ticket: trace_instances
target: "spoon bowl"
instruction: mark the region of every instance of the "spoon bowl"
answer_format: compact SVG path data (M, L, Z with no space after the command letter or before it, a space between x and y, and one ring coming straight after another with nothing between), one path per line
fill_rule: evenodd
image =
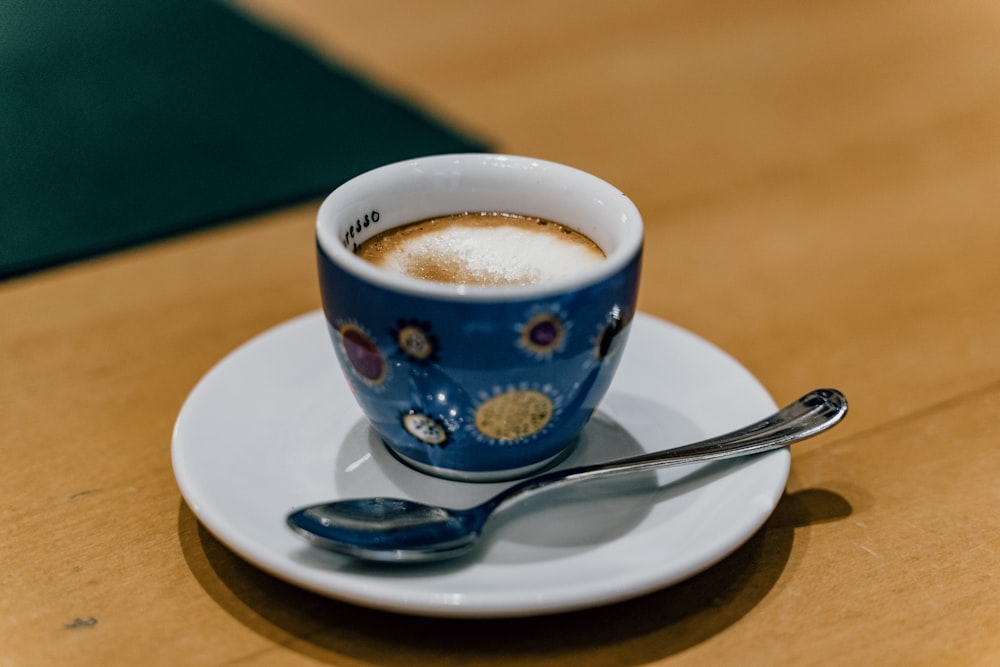
M365 560L385 562L424 562L454 558L468 553L476 547L485 526L495 512L545 490L595 479L683 464L753 455L780 448L817 435L841 421L847 411L847 401L842 393L834 389L818 389L807 394L769 417L732 432L685 446L604 463L552 471L517 483L479 505L464 509L438 507L404 499L380 497L349 499L312 505L292 512L287 519L288 526L314 545Z

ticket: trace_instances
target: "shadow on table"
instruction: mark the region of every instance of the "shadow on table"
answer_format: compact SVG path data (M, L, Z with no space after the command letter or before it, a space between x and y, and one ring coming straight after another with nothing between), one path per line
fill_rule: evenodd
M713 637L749 613L770 591L789 562L795 529L849 517L853 508L841 495L825 489L808 489L784 495L769 520L744 546L710 569L670 588L625 602L583 611L534 618L478 620L421 618L376 611L332 600L300 589L262 572L234 555L201 525L183 501L178 514L178 529L186 562L205 591L228 613L250 629L278 645L320 661L334 663L346 656L378 664L401 665L433 660L438 664L567 664L576 657L590 665L620 665L641 664L675 654Z

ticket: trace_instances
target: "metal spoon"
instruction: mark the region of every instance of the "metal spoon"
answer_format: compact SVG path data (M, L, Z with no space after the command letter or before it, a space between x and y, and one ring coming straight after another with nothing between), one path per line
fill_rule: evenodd
M767 418L727 434L681 447L605 463L553 471L515 484L482 504L466 509L451 509L427 505L408 500L382 497L344 500L314 505L292 512L287 519L288 525L314 545L366 560L416 562L448 559L468 553L476 546L484 526L495 511L543 490L588 480L676 465L756 454L783 447L818 434L838 423L847 412L847 399L835 389L820 389L811 392Z

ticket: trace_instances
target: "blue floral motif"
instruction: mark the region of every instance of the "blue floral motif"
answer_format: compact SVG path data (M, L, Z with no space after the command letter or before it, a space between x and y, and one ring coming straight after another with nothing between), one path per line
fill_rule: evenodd
M554 354L564 351L573 324L568 315L558 302L549 304L533 306L526 314L524 319L515 326L518 336L515 344L522 350L534 358L541 360L551 359Z

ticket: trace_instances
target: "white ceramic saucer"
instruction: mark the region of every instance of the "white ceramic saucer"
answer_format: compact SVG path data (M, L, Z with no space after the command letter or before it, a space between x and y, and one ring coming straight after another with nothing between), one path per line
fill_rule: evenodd
M285 526L285 515L297 506L344 497L388 495L459 507L471 505L496 492L503 485L448 482L415 472L393 458L366 425L338 368L322 315L314 311L271 329L232 352L203 378L186 400L175 425L172 453L175 476L187 504L209 531L240 556L273 575L326 596L380 609L430 616L465 617L527 616L578 609L623 600L667 586L709 567L743 544L774 510L786 483L791 458L785 449L753 458L675 468L562 489L530 499L499 516L489 525L484 547L462 561L407 567L368 565L309 546ZM563 467L599 461L670 447L735 429L773 412L775 403L750 373L723 351L675 326L642 314L636 318L624 359L608 396Z

